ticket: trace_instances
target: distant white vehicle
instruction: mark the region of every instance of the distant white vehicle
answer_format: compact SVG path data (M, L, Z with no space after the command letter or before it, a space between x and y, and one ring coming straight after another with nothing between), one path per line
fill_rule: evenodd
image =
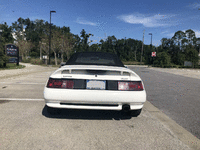
M97 52L83 52L81 53L76 53L69 59L67 63L50 75L48 80L44 89L44 97L47 108L48 113L52 114L58 112L58 108L81 109L109 110L122 110L127 113L133 116L137 116L140 114L144 104L146 100L146 92L143 83L141 79L136 73L129 69L125 67L118 57L114 54Z

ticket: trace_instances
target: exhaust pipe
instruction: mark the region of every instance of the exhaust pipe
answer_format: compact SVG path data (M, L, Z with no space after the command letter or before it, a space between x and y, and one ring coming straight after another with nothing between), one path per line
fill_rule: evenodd
M126 104L125 103L122 107L122 109L124 112L128 112L130 109L130 105Z

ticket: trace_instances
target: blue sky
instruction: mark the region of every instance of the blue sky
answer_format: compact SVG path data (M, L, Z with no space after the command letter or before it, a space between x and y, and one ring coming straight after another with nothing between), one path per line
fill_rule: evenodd
M173 36L176 31L180 30L184 31L188 29L191 29L195 31L197 37L200 37L200 9L200 1L192 0L168 0L166 1L156 0L89 0L0 0L0 23L6 22L9 26L20 17L25 18L23 19L30 18L31 20L42 19L49 22L50 20L50 10L56 11L56 13L52 13L52 23L57 26L69 26L72 33L80 35L81 30L85 29L87 33L91 33L95 35L90 39L97 42L101 39L105 39L105 37L114 35L117 39L126 38L131 38L139 40L142 40L144 29L145 31L144 44L150 44L151 38L149 33L153 33L153 45L159 45L160 41L163 37L170 38Z

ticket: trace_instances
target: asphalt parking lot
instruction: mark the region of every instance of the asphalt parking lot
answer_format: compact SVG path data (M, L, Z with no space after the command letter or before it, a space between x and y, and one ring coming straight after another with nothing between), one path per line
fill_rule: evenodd
M153 115L145 108L140 116L136 118L122 115L119 111L102 111L80 110L63 110L61 114L53 116L48 115L43 101L1 101L0 108L1 112L0 117L1 122L0 127L1 131L0 144L0 149L144 149L153 150L165 149L163 150L176 149L186 150L190 149L188 145L182 142L166 125ZM196 144L194 140L193 147Z
M74 110L62 110L62 114L53 116L48 114L43 99L43 88L48 77L55 68L49 68L33 66L28 66L25 75L20 75L20 70L17 70L18 74L13 73L6 76L6 72L2 73L5 75L0 76L0 118L1 122L0 127L1 131L0 142L0 149L80 149L118 149L165 150L180 149L178 150L200 149L199 140L190 133L168 117L158 109L148 102L146 102L143 111L139 117L124 116L121 112L115 111Z

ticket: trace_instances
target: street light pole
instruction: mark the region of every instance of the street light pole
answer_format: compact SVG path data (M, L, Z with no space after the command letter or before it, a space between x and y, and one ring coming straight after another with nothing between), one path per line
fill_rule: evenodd
M49 42L49 66L50 64L50 59L51 45L51 13L56 13L56 11L50 11L50 29Z
M152 46L152 33L149 33L150 36L151 34L151 48Z

